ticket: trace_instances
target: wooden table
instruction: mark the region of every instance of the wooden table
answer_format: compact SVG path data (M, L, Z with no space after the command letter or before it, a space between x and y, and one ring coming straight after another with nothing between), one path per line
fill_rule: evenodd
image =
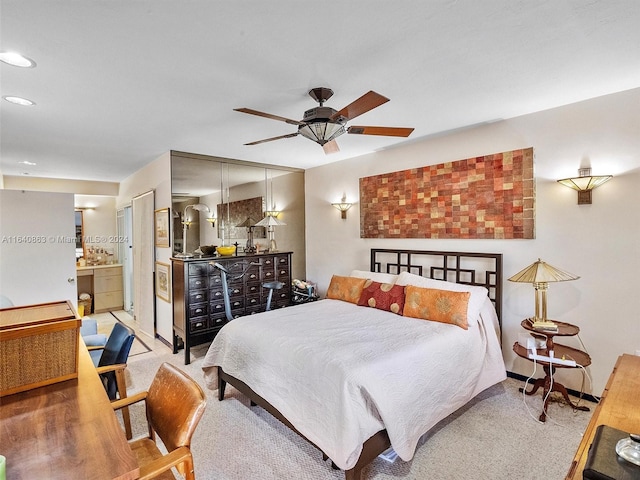
M625 354L619 357L603 393L600 401L586 430L565 480L582 480L584 467L587 459L589 449L598 425L607 425L631 433L640 433L640 356Z
M560 344L554 343L554 336L576 336L579 332L579 328L574 325L553 320L557 327L557 331L547 331L534 329L529 318L522 321L521 326L537 336L546 338L546 347L537 349L538 355L549 356L549 351L554 351L555 358L565 358L573 360L579 365L586 367L591 364L591 358L586 352ZM542 422L546 422L547 410L551 398L548 394L550 390L561 393L564 399L574 410L589 411L588 407L576 404L571 401L566 387L552 378L556 368L579 368L539 360L538 362L543 368L545 376L534 381L531 390L523 392L527 395L533 395L542 387L544 402L542 412L538 419ZM517 342L513 345L513 351L520 357L530 360L528 356L529 351Z
M54 479L119 479L126 480L139 478L139 468L135 457L129 446L122 428L114 412L84 343L80 340L78 378L57 383L0 398L0 425L1 453L6 457L7 478L13 480Z

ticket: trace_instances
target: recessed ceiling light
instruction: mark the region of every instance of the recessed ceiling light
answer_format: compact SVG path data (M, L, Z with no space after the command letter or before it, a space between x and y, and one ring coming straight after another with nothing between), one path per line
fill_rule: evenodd
M32 68L36 66L36 62L18 53L14 52L0 52L0 61L15 66L25 68Z
M25 98L14 96L3 96L2 98L7 101L11 103L23 106L31 106L35 105L35 102Z
M26 160L18 162L20 164L31 166L33 166L38 165L34 162L28 161L29 160Z

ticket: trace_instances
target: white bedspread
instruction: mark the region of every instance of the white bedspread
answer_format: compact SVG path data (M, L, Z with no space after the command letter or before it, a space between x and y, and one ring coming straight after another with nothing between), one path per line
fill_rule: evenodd
M217 366L221 366L225 372L243 381L278 410L304 435L321 449L342 469L352 469L360 455L363 443L378 431L386 428L394 449L402 459L410 461L421 436L438 422L462 406L481 391L507 378L497 334L497 317L488 298L478 323L464 330L456 326L416 319L336 300L327 299L306 304L239 318L224 326L214 340L203 362L206 383L210 389L217 389Z

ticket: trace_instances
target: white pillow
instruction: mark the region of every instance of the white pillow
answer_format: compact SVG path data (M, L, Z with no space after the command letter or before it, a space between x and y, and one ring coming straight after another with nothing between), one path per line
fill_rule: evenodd
M350 275L352 277L369 279L380 283L395 284L399 276L398 275L378 272L374 272L357 270L353 270Z
M419 287L461 292L470 292L470 296L467 311L467 319L470 326L478 323L481 310L488 296L488 290L484 287L457 283L423 277L405 271L400 273L396 282L397 285L410 285Z

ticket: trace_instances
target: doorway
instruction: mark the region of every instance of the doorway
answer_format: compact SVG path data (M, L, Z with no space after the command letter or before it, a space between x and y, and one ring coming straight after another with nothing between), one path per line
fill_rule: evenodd
M118 257L123 266L123 296L124 310L131 315L133 315L134 296L133 283L133 238L132 215L132 208L130 205L117 210L117 230L119 238L122 238L126 241L118 243Z

